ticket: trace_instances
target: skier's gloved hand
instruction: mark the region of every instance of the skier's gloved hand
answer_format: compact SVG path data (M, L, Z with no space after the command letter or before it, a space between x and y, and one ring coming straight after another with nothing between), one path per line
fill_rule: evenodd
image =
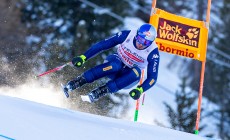
M85 62L86 61L86 57L83 55L79 55L81 56L74 57L72 60L72 64L77 67L81 67Z
M143 88L142 87L138 87L134 89L129 92L130 96L135 100L139 99L141 95L143 92Z

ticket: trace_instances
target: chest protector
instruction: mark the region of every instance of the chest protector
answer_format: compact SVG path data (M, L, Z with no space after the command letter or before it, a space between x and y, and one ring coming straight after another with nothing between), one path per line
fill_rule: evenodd
M157 47L154 41L150 46L145 49L141 50L139 50L134 46L133 41L133 40L135 36L137 31L135 30L131 30L131 31L126 39L123 43L118 46L117 52L122 62L127 66L131 68L135 66L137 66L141 69L145 69L147 67L148 63L147 59L149 54Z

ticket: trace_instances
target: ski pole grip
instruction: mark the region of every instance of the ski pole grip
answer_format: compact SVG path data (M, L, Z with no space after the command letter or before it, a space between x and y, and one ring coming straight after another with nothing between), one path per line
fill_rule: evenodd
M86 57L83 55L75 57L74 57L72 61L72 64L77 67L81 67L85 62L86 61Z

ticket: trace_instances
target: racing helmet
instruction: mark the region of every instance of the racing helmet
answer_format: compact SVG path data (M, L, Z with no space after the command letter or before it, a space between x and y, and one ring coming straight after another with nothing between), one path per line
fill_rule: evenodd
M135 37L136 41L140 44L146 48L150 46L155 39L157 35L157 33L155 27L150 24L146 24L148 23L144 24L138 28L137 33Z

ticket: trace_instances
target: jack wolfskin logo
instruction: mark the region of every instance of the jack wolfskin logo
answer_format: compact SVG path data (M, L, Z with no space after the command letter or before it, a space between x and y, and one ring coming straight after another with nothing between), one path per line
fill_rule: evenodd
M198 48L199 40L200 28L198 28L181 23L169 20L163 19L164 18L159 18L159 22L157 34L158 38L166 40L183 44L187 45Z
M190 28L186 34L189 38L189 39L193 39L198 37L199 31L197 31L197 28Z

